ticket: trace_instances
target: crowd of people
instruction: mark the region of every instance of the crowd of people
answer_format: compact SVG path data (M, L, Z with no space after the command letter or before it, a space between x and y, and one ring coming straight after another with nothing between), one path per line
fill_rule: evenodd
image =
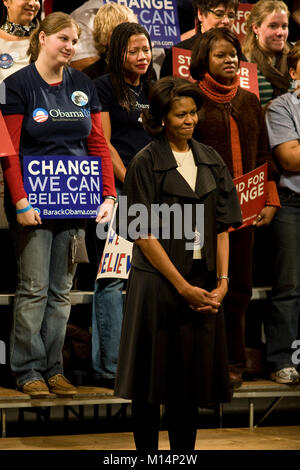
M272 249L270 306L263 319L266 345L264 358L266 376L279 383L294 384L300 379L293 353L294 344L299 337L300 296L300 247L299 243L300 169L299 144L300 136L300 1L265 0L242 2L235 0L188 0L177 2L182 40L174 46L191 51L190 73L194 82L173 76L173 51L153 48L148 31L140 24L134 12L126 6L94 0L75 2L70 12L64 2L29 0L3 0L0 4L0 50L1 110L15 153L1 158L5 187L5 211L15 249L17 276L10 343L10 367L18 389L34 397L44 397L52 393L62 396L75 396L76 389L65 375L62 353L70 311L70 295L77 265L71 254L74 240L83 242L86 233L92 235L99 261L106 240L97 240L96 224L110 223L115 203L124 194L129 208L142 204L150 214L146 230L127 235L133 246L129 279L107 278L95 281L92 314L91 374L93 385L114 388L117 396L131 399L135 442L138 450L158 449L159 404L165 405L171 449L195 449L197 408L230 401L233 388L242 385L247 363L245 319L253 288L253 245L261 230L268 226L268 244ZM95 221L78 218L43 219L29 202L22 171L26 155L41 159L47 157L101 157L103 187L102 198ZM267 165L266 201L252 225L244 226L238 197L233 179L244 175L263 164ZM180 208L181 215L190 207L189 219L195 239L191 242L185 230L184 218L169 220L169 236L164 236L165 220L161 212L156 227L150 215L155 205ZM241 87L238 73L241 60L257 64L259 97ZM232 30L240 3L253 3L247 22L245 39L241 42ZM65 119L56 119L50 109L60 109ZM200 204L204 209L203 228L198 216ZM128 212L127 226L135 221ZM180 225L181 237L175 236Z

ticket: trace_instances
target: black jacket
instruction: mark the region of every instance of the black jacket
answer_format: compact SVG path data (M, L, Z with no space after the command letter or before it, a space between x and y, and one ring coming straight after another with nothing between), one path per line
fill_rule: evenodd
M147 209L148 233L152 232L158 228L151 226L151 206L155 204L180 205L184 214L184 204L192 206L192 224L194 232L196 221L196 204L204 204L204 242L203 251L209 272L215 270L216 258L217 233L227 230L231 226L237 227L241 225L242 219L237 194L228 170L222 159L215 150L192 139L189 142L198 169L195 193L177 170L177 164L168 141L163 132L134 157L127 170L123 191L127 198L128 207L140 202ZM171 220L170 229L170 235L167 239L159 237L159 241L182 276L190 273L192 268L193 250L186 250L186 244L191 241L185 237L184 228L184 217L178 223L182 223L182 238L174 238L174 224ZM132 260L132 266L151 272L156 271L146 259L138 247L134 245ZM134 221L134 215L127 219L127 227ZM162 230L163 218L161 216L159 229Z

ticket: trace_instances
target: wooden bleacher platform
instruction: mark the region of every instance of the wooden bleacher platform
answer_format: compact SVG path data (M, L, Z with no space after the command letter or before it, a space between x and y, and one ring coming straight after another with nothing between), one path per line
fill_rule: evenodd
M234 391L233 398L247 398L249 403L249 428L258 427L277 406L281 402L284 397L300 397L300 383L291 385L279 384L270 380L258 380L254 381L244 381L241 386ZM254 420L255 404L253 400L257 398L274 398L274 400L258 423L254 426ZM223 407L221 403L220 408L220 427L222 427L222 421ZM300 406L300 398L299 400L299 408Z
M77 389L77 394L72 398L65 398L59 397L53 394L46 398L40 399L36 398L32 398L28 395L17 390L1 387L0 388L0 399L1 421L1 437L6 437L6 410L10 408L26 408L49 407L69 407L89 405L106 405L130 403L131 401L119 398L113 396L113 390L99 387L93 387L79 386Z
M56 407L69 407L91 405L116 405L129 404L131 401L113 396L113 390L97 387L90 387L80 386L76 388L78 392L73 398L60 398L53 394L51 397L40 399L32 399L30 396L16 390L0 387L0 399L1 421L2 426L1 433L1 437L6 437L6 410L10 408L19 408ZM238 398L244 398L249 400L249 428L258 427L266 418L271 413L284 397L300 397L300 384L288 385L278 384L272 381L267 380L249 381L244 381L240 388L236 389L233 394L233 399ZM254 399L261 398L271 398L275 398L272 404L266 411L262 419L254 427L254 411L255 413ZM220 403L220 427L222 427L223 407Z
M126 400L113 396L113 391L106 388L77 386L78 394L73 398L60 398L54 395L50 398L44 399L31 399L30 396L16 390L0 387L1 436L6 438L6 410L12 408L24 409L26 408L49 407L62 406L65 410L69 407L79 406L82 410L85 405L92 405L96 406L103 405L109 406L114 404L116 405L129 404L131 400ZM258 427L285 397L300 397L300 384L292 385L283 385L267 380L257 380L255 381L244 381L240 388L236 389L233 394L233 399L238 398L243 398L248 399L249 405L249 428ZM264 415L255 426L254 422L255 404L254 400L261 398L274 398L273 402L266 410ZM90 304L92 301L93 292L77 291L72 290L71 293L71 305L86 304ZM271 287L259 287L253 289L252 300L262 300L267 299L267 294ZM7 306L12 305L14 294L0 294L0 306ZM222 427L223 405L219 405L219 417L220 427Z

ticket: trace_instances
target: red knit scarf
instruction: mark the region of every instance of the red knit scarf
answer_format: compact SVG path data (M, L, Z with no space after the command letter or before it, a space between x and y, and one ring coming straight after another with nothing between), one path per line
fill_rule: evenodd
M210 99L219 103L223 103L231 101L233 99L237 92L239 84L239 77L236 75L231 85L226 86L218 82L208 73L206 73L204 79L199 82L199 87Z
M206 73L204 78L205 79L199 82L199 87L208 98L218 103L225 103L229 102L233 99L237 92L239 84L239 79L237 75L233 80L233 83L229 86L225 86L218 82L210 75ZM232 153L232 157L233 177L237 177L243 175L243 170L241 148L239 133L239 131L237 123L230 114L229 118L230 122L231 146Z

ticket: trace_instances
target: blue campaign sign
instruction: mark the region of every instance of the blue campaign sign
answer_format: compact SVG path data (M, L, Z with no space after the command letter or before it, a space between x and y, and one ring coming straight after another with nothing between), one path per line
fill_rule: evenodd
M75 156L24 156L23 163L23 172L24 188L28 195L28 199L33 208L40 213L41 218L89 218L96 217L97 209L102 202L102 181L101 158L96 156L79 157Z
M137 15L139 23L147 29L154 47L164 48L168 49L180 41L180 33L176 0L111 0L117 3L129 7ZM104 0L104 3L110 3L110 0Z

